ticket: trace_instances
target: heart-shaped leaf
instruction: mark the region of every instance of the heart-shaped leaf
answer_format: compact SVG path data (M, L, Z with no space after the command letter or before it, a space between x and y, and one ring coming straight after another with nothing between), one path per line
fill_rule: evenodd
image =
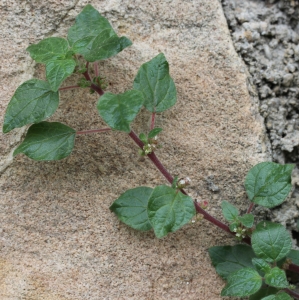
M56 122L51 123L47 122L40 122L42 123L35 124L30 127L27 133L24 141L17 148L14 152L14 156L20 153L23 153L30 158L34 160L58 160L62 159L66 157L71 153L74 146L76 131L69 127L63 124Z
M6 133L10 131L15 128L18 128L31 123L36 123L41 121L51 116L56 110L58 106L59 102L59 96L58 92L52 91L50 86L47 82L40 80L36 79L32 79L25 82L19 86L13 96L8 105L4 119L3 132Z
M68 30L68 40L74 52L77 53L82 54L87 61L92 62L108 58L115 55L133 43L127 37L118 37L108 21L108 20L101 16L99 12L90 5L87 5L76 18L76 23Z
M281 165L271 162L263 162L253 167L249 172L246 177L245 184L246 191L250 200L251 201L265 207L271 208L276 206L282 203L288 195L292 187L291 182L291 175L294 165Z
M146 187L139 187L132 189L128 190L124 193L110 206L110 210L114 212L120 220L129 226L133 228L138 230L145 231L150 230L152 227L150 223L148 218L147 209L148 201L153 190L152 188Z
M252 243L252 247L257 256L269 262L275 262L281 259L287 255L291 251L292 243L290 235L285 228L285 227L280 224L278 224L266 221L263 221L258 224L252 235L251 241Z
M249 268L243 268L233 273L229 276L227 280L227 284L224 288L221 293L221 296L230 296L243 297L251 295L255 293L261 288L262 284L262 278L256 270Z
M276 288L282 289L288 287L289 285L288 281L287 280L285 271L277 267L274 267L265 274L265 283Z
M61 38L55 37L51 37L43 40L36 44L30 46L26 49L30 54L32 58L38 62L46 64L46 76L48 80L53 91L57 91L63 80L73 73L75 68L76 64L75 60L71 58L73 52L69 50L69 46L67 40Z
M209 255L212 261L213 266L215 267L216 271L223 279L227 279L230 274L245 267L249 267L254 268L252 261L252 259L256 257L251 247L247 245L239 244L234 246L215 246L208 249Z
M116 95L111 93L105 93L99 100L97 106L98 111L100 115L108 125L112 128L116 130L123 131L129 133L130 131L130 123L134 120L142 106L144 101L143 96L139 91L134 90L130 90L124 93Z
M235 206L224 200L221 204L222 212L224 216L224 217L227 221L232 222L236 221L239 214L239 212L237 208Z
M172 79L169 74L169 65L163 53L161 53L154 58L141 66L134 81L134 89L141 91L143 94L145 99L144 106L151 112L161 112L166 110L173 106L176 102L177 96L175 85Z
M152 193L148 203L148 216L154 230L155 234L159 239L166 235L170 232L174 232L190 221L195 214L195 209L193 201L191 197L185 195L180 192L178 192L172 188L164 185L156 187Z
M61 84L68 76L72 74L76 66L76 62L72 59L66 59L62 60L57 60L49 61L46 65L46 75L47 79L49 82L53 91L57 91L59 88Z
M69 49L68 41L64 39L59 37L50 37L43 40L36 44L34 44L30 46L26 49L30 54L31 58L40 63L47 63L48 61L57 60L62 60L66 58L66 55Z

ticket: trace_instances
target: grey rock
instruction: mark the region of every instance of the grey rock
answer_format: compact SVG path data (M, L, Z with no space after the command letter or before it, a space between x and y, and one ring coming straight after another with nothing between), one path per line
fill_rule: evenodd
M214 184L214 175L209 175L206 179L208 185L208 189L211 191L215 192L219 192L220 190L218 186Z
M293 47L294 53L294 55L295 61L299 61L299 45Z
M266 57L271 60L272 58L272 54L270 48L268 44L264 44L263 47L264 45L264 49L265 55Z
M270 47L272 48L276 48L278 46L279 42L277 39L272 39L269 44Z
M292 84L293 78L294 77L293 74L292 74L288 73L290 74L285 74L283 77L282 85L283 84L285 86L290 86Z
M264 117L272 152L272 160L281 164L288 163L299 163L299 79L299 1L287 0L269 0L265 1L247 0L234 0L234 13L237 20L239 14L246 15L246 22L234 24L232 35L237 50L247 65L249 71L251 84L257 88L260 102L259 113ZM293 230L299 231L294 219L299 217L299 180L297 175L296 187L291 198L284 204L273 212L267 211L267 216L274 221L281 222ZM243 37L237 38L235 33L244 33ZM224 5L225 14L230 5ZM259 36L253 33L258 32ZM231 1L226 0L226 4Z
M288 65L287 63L287 67L289 71L289 72L294 73L296 70L297 69L297 65L289 63Z
M289 151L287 152L292 152L294 148L295 147L299 145L299 131L297 130L296 130L292 132L287 134L284 138L281 139L281 149L284 150Z

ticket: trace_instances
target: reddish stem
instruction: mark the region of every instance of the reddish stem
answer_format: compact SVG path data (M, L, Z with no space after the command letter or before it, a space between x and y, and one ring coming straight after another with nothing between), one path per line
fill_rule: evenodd
M87 80L91 82L91 84L90 88L97 92L99 95L103 95L104 93L104 91L98 86L93 83L92 84L92 80L88 72L89 61L88 63L87 61L86 66L86 70L83 74L83 75L85 78Z
M294 272L299 273L299 266L292 263L293 264L290 264L288 268L289 270Z
M249 207L247 211L247 214L249 214L252 210L255 204L252 202Z
M96 129L92 130L80 131L76 132L77 135L86 134L101 132L109 131L112 129L110 128L104 128L102 129Z
M296 299L299 299L299 294L294 291L290 289L286 289L288 288L284 289L284 291Z
M159 160L154 152L153 152L149 154L148 157L154 164L162 174L167 180L171 185L174 179L169 173Z
M99 76L98 67L98 63L96 62L94 62L94 68L95 76L98 77Z
M61 88L59 88L59 91L68 90L69 89L80 88L80 86L76 85L78 86L69 86Z
M204 210L195 202L194 203L197 212L203 215L205 219L209 221L217 226L222 229L231 234L235 234L229 230L229 227L209 214ZM172 184L173 180L173 178L170 174L162 164L153 151L152 153L148 155L148 157L155 165L162 174L167 180L168 182ZM132 131L128 134L140 148L143 149L144 144L142 142L138 137L135 132L131 130ZM183 193L187 195L187 193L183 190L181 190Z
M213 217L209 214L203 209L201 208L197 202L194 202L195 207L197 212L198 213L204 216L204 218L217 226L227 232L233 235L235 235L235 233L231 232L228 226L220 221Z
M155 125L155 118L156 114L154 111L151 116L151 121L150 130L154 129Z

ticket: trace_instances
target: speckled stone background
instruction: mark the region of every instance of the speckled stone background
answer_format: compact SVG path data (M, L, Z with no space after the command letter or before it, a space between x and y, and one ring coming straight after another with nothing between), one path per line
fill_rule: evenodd
M149 161L140 159L135 145L126 134L114 132L77 137L74 151L68 158L57 162L34 162L21 154L12 160L12 152L25 134L25 127L0 137L0 300L81 300L118 299L222 299L219 295L224 283L217 275L211 265L207 252L208 247L215 245L232 244L233 240L226 234L211 226L205 221L190 224L160 240L155 238L153 232L139 233L120 223L109 210L110 203L127 189L142 185L153 186L167 182ZM216 0L165 0L57 1L10 1L0 0L0 19L1 25L0 50L1 56L0 123L2 123L6 107L18 85L35 76L43 78L43 67L34 64L25 50L28 45L50 36L65 36L75 17L88 2L109 19L117 32L130 38L135 44L115 57L99 63L100 74L106 76L110 84L108 90L115 93L130 89L139 66L161 52L166 54L178 92L178 103L173 109L158 116L157 125L165 128L160 137L163 148L156 153L172 174L191 177L193 184L187 191L196 199L204 199L210 201L209 212L220 217L220 202L225 199L244 209L248 206L243 186L244 176L251 166L260 161L268 159L268 144L254 98L250 98L246 82L246 70L234 50L220 3ZM59 109L50 120L60 121L78 130L101 128L105 126L98 116L95 107L98 98L85 90L62 91ZM133 126L138 133L148 128L150 115L143 110ZM79 78L75 76L67 80L66 85L74 83ZM218 186L218 192L213 192L211 186Z

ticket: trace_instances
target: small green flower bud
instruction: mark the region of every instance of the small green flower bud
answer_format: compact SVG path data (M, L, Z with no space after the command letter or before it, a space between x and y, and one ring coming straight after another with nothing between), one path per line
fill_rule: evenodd
M178 180L177 184L177 188L181 189L187 187L185 186L189 186L191 182L191 179L188 177L184 178L182 178Z

